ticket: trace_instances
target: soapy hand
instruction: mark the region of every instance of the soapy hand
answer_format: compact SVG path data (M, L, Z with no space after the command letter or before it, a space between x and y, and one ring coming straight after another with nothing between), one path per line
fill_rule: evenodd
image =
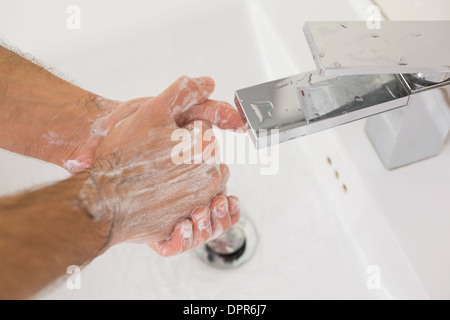
M193 161L202 157L207 151L216 150L213 137L204 135L214 124L222 129L233 129L242 128L243 124L239 114L229 104L208 99L215 87L212 79L205 77L194 79L182 77L157 97L137 99L115 107L119 110L129 110L129 115L112 128L98 147L89 179L80 195L80 200L95 219L107 219L111 221L111 228L109 246L124 242L129 242L150 244L153 249L163 256L178 254L201 245L210 239L218 237L239 220L239 203L237 198L224 196L225 186L229 175L228 168L222 164ZM188 129L193 142L182 150L193 157L190 163L175 164L173 150L180 142L171 140L173 133L181 128ZM201 120L201 130L197 130L193 124L193 120Z

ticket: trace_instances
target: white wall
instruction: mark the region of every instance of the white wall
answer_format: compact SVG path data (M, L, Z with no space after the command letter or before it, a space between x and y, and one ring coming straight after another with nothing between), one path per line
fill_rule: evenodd
M446 0L374 0L382 9L387 19L392 20L450 20L450 1Z

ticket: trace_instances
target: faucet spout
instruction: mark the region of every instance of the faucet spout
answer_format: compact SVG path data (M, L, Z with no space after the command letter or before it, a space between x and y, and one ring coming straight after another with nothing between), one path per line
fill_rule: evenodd
M380 30L369 30L364 22L307 22L303 29L317 67L316 71L308 72L235 91L235 103L249 130L250 135L257 148L269 146L273 141L282 142L409 105L412 96L421 95L427 92L439 90L450 84L448 77L450 70L450 44L437 44L436 39L443 38L450 32L450 21L426 22L383 22ZM270 139L272 130L278 139ZM437 50L430 50L434 45Z
M405 87L401 79L396 75L365 75L325 77L320 76L314 71L235 91L235 102L248 127L251 137L257 148L268 146L272 140L268 138L272 129L276 129L279 134L279 142L282 142L371 116L380 113L402 107L408 104L410 93ZM257 106L271 105L270 113ZM263 136L259 132L264 132Z

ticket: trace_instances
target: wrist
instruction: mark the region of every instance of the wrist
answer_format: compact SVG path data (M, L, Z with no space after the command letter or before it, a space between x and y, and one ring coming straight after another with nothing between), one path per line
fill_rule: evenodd
M115 214L114 213L117 208L113 201L105 199L104 191L109 188L103 186L103 182L94 178L96 169L90 168L80 173L79 173L72 177L81 181L80 186L77 192L76 197L77 206L82 210L97 227L99 234L103 240L104 244L101 252L105 251L113 245L112 236L113 223Z
M78 104L68 104L68 108L65 110L65 114L70 116L67 117L71 124L66 127L71 132L67 132L68 140L71 147L65 153L62 158L62 166L70 172L75 173L80 172L92 166L97 149L111 129L115 126L114 112L118 106L118 102L104 98L89 92L84 92L80 96ZM59 163L61 166L61 159Z

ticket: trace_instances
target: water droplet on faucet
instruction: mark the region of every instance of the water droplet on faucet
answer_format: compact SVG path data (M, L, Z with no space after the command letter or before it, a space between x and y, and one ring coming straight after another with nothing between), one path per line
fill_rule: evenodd
M277 89L280 89L290 85L293 85L293 81L292 80L290 81L282 81L274 85L276 86L273 86Z
M254 111L259 120L261 124L267 119L271 118L272 116L272 111L274 110L274 106L272 102L270 101L254 101L256 102L251 102L250 105Z
M408 65L408 62L406 57L401 57L400 62L399 60L399 65L406 65L404 66Z

